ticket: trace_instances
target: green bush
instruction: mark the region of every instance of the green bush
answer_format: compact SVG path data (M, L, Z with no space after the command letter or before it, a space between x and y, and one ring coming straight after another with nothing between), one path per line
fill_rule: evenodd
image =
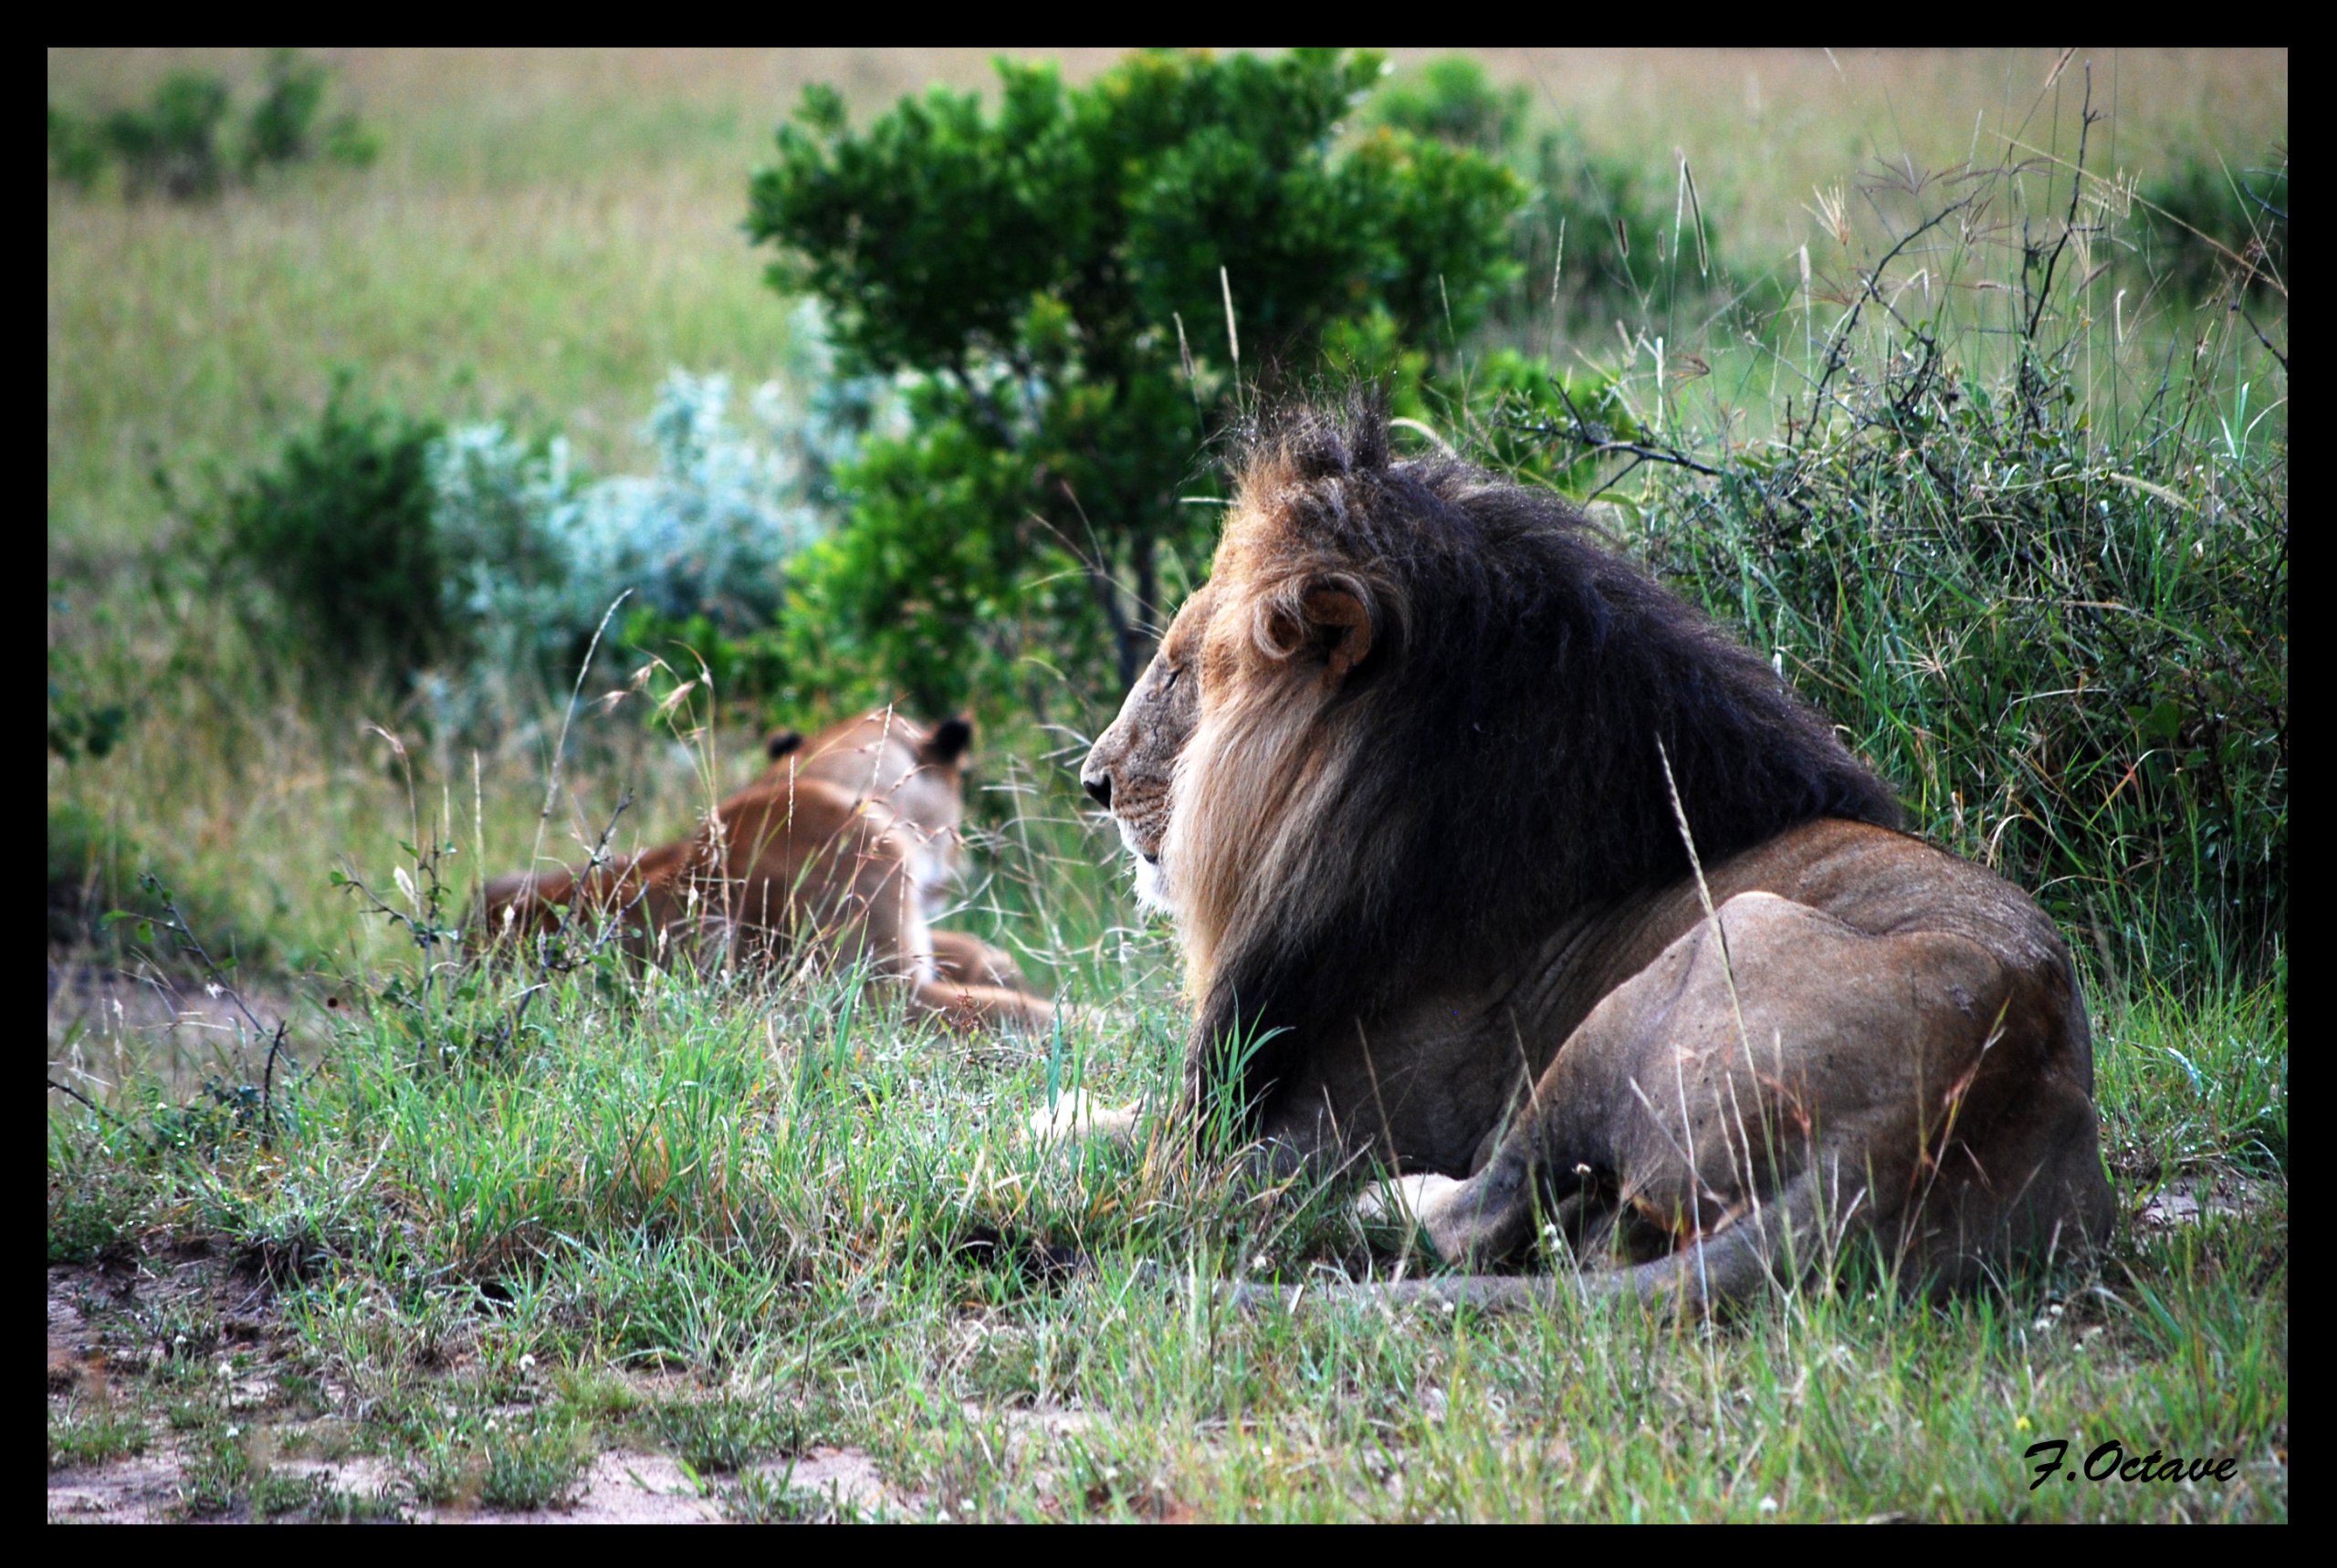
M103 119L103 139L123 165L126 187L132 196L158 192L179 200L216 194L224 180L219 134L229 106L229 92L224 82L204 73L182 71L172 74L157 85L147 110L117 110Z
M792 574L785 638L791 674L807 695L900 695L927 711L1014 695L1043 703L1054 670L1096 701L1133 676L1178 586L1201 576L1218 520L1213 507L1186 505L1206 442L1247 394L1237 381L1311 377L1325 353L1375 376L1403 363L1394 346L1457 343L1514 274L1508 225L1525 193L1514 176L1480 153L1384 126L1340 150L1336 133L1380 71L1375 55L1299 50L1277 58L1157 53L1135 56L1085 88L1067 91L1052 68L1003 63L998 111L946 90L907 100L856 134L833 89L812 89L750 191L749 234L781 248L773 283L811 292L828 307L847 372L907 373L907 432L873 436L839 477L853 500L850 525L808 550Z
M1924 253L1922 266L1953 265L1968 286L1924 313L1886 303L1916 235L1943 232L1967 205L2014 201L2019 171L1981 171L1941 210L1907 216L1894 245L1858 269L1875 287L1797 371L1805 411L1775 438L1751 442L1633 418L1621 382L1567 388L1531 365L1482 378L1479 423L1494 430L1493 459L1584 495L1597 466L1634 543L1661 576L1745 633L1903 791L1917 828L2039 894L2084 951L2113 975L2208 988L2280 973L2289 919L2288 530L2284 355L2225 310L2179 314L2181 352L2154 351L2137 331L2126 361L2076 248L2100 214L2069 204L2004 250L1981 238Z
M2141 183L2136 192L2150 216L2142 225L2141 263L2151 277L2172 293L2176 308L2195 307L2235 282L2240 294L2270 293L2272 278L2285 282L2289 275L2289 170L2284 149L2254 166L2228 170L2219 162L2191 156L2179 158L2171 168Z
M1795 449L1745 459L1711 489L1674 493L1649 543L1660 570L1803 669L1820 702L1861 736L1866 754L1904 790L1927 831L2036 890L2107 964L2176 980L2263 975L2285 939L2287 915L2287 505L2283 476L2237 469L2216 476L2230 520L2211 527L2193 500L2202 483L2175 444L2138 442L2088 460L2067 429L2035 429L1994 388L1948 380L1918 408L1925 423L1815 436Z
M213 197L225 188L231 170L248 181L267 168L286 166L322 153L337 162L357 165L372 162L379 143L349 112L319 127L331 68L288 48L267 53L259 98L238 126L232 118L233 95L227 82L206 71L173 71L158 83L144 108L118 108L100 114L94 125L54 103L48 107L49 166L53 176L86 192L96 184L110 156L121 164L124 192L134 197L158 193L182 200Z
M548 524L566 563L568 625L587 634L620 593L631 591L630 610L645 609L676 621L702 615L721 631L739 634L767 627L779 609L785 561L823 527L805 497L806 466L794 438L799 427L775 382L758 390L741 419L734 413L728 377L670 373L642 431L658 457L655 475L613 477L586 487Z
M642 434L657 454L656 472L583 483L571 476L565 441L525 442L497 423L457 427L431 446L433 525L445 573L441 607L458 637L460 659L423 683L434 723L476 731L501 695L537 707L545 684L565 691L613 605L618 613L600 642L604 656L622 648L691 664L686 650L706 660L725 703L754 708L778 689L783 667L773 626L789 558L825 528L831 463L854 437L837 429L838 407L865 392L851 383L823 383L807 409L794 408L773 381L735 407L728 378L674 371L662 385Z
M350 675L376 671L403 685L415 671L453 650L456 639L441 597L447 566L433 526L430 452L440 427L383 408L357 409L345 379L334 389L315 424L288 437L274 467L251 476L227 497L224 519L225 555L268 591L277 616L247 605L246 619L262 644L299 665L288 674L327 689Z
M242 157L246 172L264 165L289 163L312 155L315 121L324 98L330 73L326 66L305 58L291 49L271 51L264 91L248 118Z
M222 506L221 555L236 576L263 591L241 606L257 643L306 685L329 695L354 674L419 689L419 706L435 728L477 735L542 710L548 691L566 692L597 632L604 653L626 646L668 657L679 643L710 660L726 697L751 704L770 695L782 668L773 622L790 556L824 529L831 465L851 444L865 388L841 382L798 411L772 382L757 391L740 418L727 378L674 371L662 386L643 433L658 455L655 473L585 482L571 472L564 439L523 439L498 423L441 428L382 408L361 408L347 381L338 384L314 424L289 436L275 463L237 484ZM126 706L100 704L52 648L49 746L61 755L101 754L131 718Z
M1524 88L1494 89L1481 64L1465 56L1445 56L1425 62L1415 75L1394 78L1372 98L1367 115L1372 122L1472 150L1496 159L1509 159L1520 145L1527 120L1527 96Z
M80 118L51 103L47 109L47 146L51 175L84 192L93 187L104 168L107 148L100 133Z

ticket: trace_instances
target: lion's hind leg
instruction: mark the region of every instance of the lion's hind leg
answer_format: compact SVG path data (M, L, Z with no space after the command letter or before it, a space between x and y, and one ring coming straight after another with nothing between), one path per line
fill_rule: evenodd
M1698 1281L1691 1300L1721 1299L1754 1287L1768 1273L1769 1252L1748 1248L1772 1217L1796 1231L1818 1196L1803 1173L1829 1166L1818 1143L1847 1150L1861 1178L1847 1207L1860 1222L1870 1221L1867 1166L1880 1154L1896 1175L1918 1152L1913 1138L1877 1152L1867 1138L1877 1124L1872 1095L1893 1101L1910 1056L1874 1043L1904 1040L1913 1026L1896 939L1869 937L1819 910L1758 892L1728 899L1716 922L1701 921L1599 1002L1566 1040L1481 1169L1462 1182L1415 1183L1417 1220L1441 1260L1472 1273L1503 1262L1525 1247L1545 1218L1609 1216L1636 1266L1598 1270L1648 1294L1664 1271L1692 1257ZM1824 1009L1810 1009L1808 974L1833 977Z
M1817 1267L1829 1250L1829 1197L1820 1172L1814 1166L1792 1180L1771 1202L1660 1259L1624 1268L1561 1266L1550 1274L1455 1274L1389 1281L1326 1286L1244 1283L1229 1291L1232 1302L1248 1310L1294 1310L1308 1302L1376 1305L1392 1309L1431 1306L1493 1311L1563 1309L1632 1297L1652 1311L1702 1312L1755 1297L1768 1288L1789 1288ZM1433 1196L1426 1209L1433 1214L1435 1198L1453 1202L1464 1182L1427 1188Z

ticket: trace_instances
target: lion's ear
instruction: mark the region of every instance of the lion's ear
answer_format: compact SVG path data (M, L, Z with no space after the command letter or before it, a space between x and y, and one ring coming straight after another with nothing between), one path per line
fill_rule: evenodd
M1369 606L1351 586L1340 583L1310 587L1301 602L1308 633L1307 643L1324 661L1326 686L1335 688L1368 656L1375 639Z
M1252 626L1252 637L1260 651L1277 662L1301 661L1309 668L1320 668L1326 688L1336 688L1369 654L1376 635L1371 611L1360 583L1344 576L1334 576L1281 589L1259 601Z
M793 752L802 745L804 738L801 732L791 727L783 727L772 730L764 741L768 759L774 761Z

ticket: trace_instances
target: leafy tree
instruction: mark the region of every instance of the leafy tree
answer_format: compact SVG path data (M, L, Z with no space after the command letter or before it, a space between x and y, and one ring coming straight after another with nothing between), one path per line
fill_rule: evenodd
M329 68L288 48L270 53L264 92L249 116L243 154L247 172L263 165L293 162L310 155L313 123L323 101L330 74Z
M107 144L100 131L69 111L52 104L47 107L48 154L52 174L85 193L93 186L104 168Z
M204 72L181 71L166 77L157 85L147 110L118 110L104 120L104 139L124 163L128 189L134 194L158 190L178 200L216 194L223 179L217 135L230 106L226 85Z
M1494 158L1509 158L1519 149L1527 120L1527 94L1521 86L1497 90L1480 64L1465 56L1445 56L1425 62L1410 78L1393 81L1373 99L1369 116L1373 120L1458 145L1472 147Z
M812 88L750 190L749 234L781 248L773 286L817 295L832 314L842 371L899 376L910 418L906 434L872 435L839 479L853 506L849 525L805 553L790 581L789 661L802 685L859 695L873 680L935 712L969 697L979 664L988 683L1036 656L1087 688L1132 681L1148 652L1167 576L1199 577L1219 519L1214 507L1182 505L1204 471L1203 444L1238 409L1241 376L1309 375L1326 355L1342 373L1381 374L1421 361L1399 350L1454 344L1513 274L1508 225L1525 192L1511 172L1475 152L1385 126L1342 144L1341 125L1381 74L1376 54L1301 49L1279 57L1141 53L1082 89L1067 89L1051 67L1001 63L999 109L938 89L852 132L834 90Z

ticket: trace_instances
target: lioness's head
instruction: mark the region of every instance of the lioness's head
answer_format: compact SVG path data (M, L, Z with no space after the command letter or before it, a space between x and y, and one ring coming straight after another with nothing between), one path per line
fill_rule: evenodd
M964 813L963 789L973 737L972 720L961 714L927 726L910 720L887 708L830 727L807 738L793 729L774 730L765 743L770 763L765 782L791 777L817 779L887 805L920 841L913 873L921 890L935 893L954 875L960 848L959 831Z

